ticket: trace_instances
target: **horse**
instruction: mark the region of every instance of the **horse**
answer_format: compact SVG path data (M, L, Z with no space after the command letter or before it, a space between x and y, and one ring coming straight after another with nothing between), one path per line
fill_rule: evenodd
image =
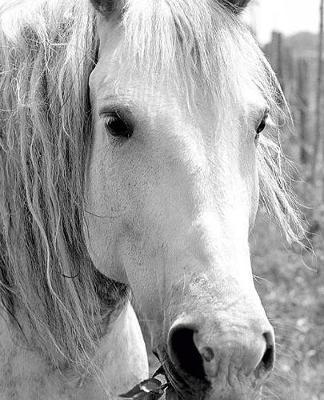
M212 400L256 399L264 382L273 368L275 357L274 333L254 286L250 259L249 240L260 201L278 222L288 242L299 241L303 231L298 210L285 178L279 133L289 124L289 112L277 79L242 19L248 0L14 0L0 5L0 241L1 245L0 264L1 327L0 346L0 399L38 400L114 400L141 382L147 382L133 398L158 398L147 389L150 382L146 348L139 323L141 317L148 326L150 343L167 379L167 399Z

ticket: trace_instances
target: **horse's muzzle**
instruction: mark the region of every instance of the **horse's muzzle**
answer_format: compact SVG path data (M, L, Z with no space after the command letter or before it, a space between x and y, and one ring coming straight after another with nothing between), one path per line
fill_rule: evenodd
M212 329L206 331L205 327L200 327L187 317L180 317L173 322L168 335L168 354L172 363L179 374L185 377L188 382L188 376L198 381L208 382L214 393L223 393L222 399L245 399L244 392L253 390L260 386L273 367L275 355L274 335L273 330L269 323L263 325L257 321L252 321L248 330L246 324L243 328L235 327L229 323L223 324L223 328L220 334L215 333Z

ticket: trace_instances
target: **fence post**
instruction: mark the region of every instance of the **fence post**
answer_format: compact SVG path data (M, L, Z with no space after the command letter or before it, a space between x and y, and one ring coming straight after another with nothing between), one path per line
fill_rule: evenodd
M308 127L308 112L309 104L308 99L309 93L308 70L308 62L304 59L298 59L297 68L298 73L297 78L297 100L298 108L297 106L299 116L300 150L299 155L301 164L306 165L308 161L308 153L307 149L308 145L307 137Z
M284 84L283 57L283 45L282 34L279 32L274 32L276 31L272 32L271 53L271 59L273 64L272 65L275 71L282 88L283 91L284 89Z
M316 184L317 172L317 167L318 159L321 154L320 147L321 149L321 110L322 88L323 62L323 14L324 0L320 0L320 26L318 48L318 68L317 75L316 98L316 114L315 133L315 137L313 150L313 154L311 176L311 181L314 186Z

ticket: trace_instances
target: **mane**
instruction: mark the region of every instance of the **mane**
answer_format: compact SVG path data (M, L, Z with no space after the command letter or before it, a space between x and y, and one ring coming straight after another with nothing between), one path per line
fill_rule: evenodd
M0 9L0 164L0 294L2 303L8 312L14 325L21 322L18 316L23 315L29 326L21 328L29 345L36 347L57 367L68 365L87 370L97 342L103 331L102 319L107 319L119 300L127 297L127 287L109 281L96 271L87 254L82 226L85 212L83 193L85 170L92 137L91 111L88 89L89 75L95 64L98 45L94 12L85 0L40 1L26 13L26 0ZM228 119L228 104L244 104L244 83L260 92L269 105L272 118L279 125L285 113L280 88L271 70L247 29L226 9L216 1L162 0L143 2L128 0L125 4L121 23L125 30L125 42L120 55L131 61L126 67L141 66L151 79L165 80L166 85L174 85L186 98L188 109L199 109L196 100L201 93L210 96L210 103L221 105L216 111ZM276 128L262 139L258 151L259 173L263 200L272 215L277 219L289 241L298 241L303 231L282 170L282 157L278 139L280 130Z
M85 2L64 1L60 2L40 3L28 12L24 3L18 2L1 16L0 47L0 235L1 252L0 259L0 293L2 303L11 317L14 325L19 324L26 341L30 346L38 348L56 367L63 369L67 366L89 369L89 362L94 353L96 344L105 329L102 319L106 322L114 308L127 297L127 288L110 281L96 271L90 260L85 248L82 225L84 209L83 188L86 160L91 140L91 112L88 94L88 78L94 64L96 47L92 9L88 9Z

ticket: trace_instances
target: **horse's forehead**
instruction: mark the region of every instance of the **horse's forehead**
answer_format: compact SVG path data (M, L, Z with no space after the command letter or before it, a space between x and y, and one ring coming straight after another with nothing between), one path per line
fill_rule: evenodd
M124 44L123 39L124 33L122 28L113 22L107 21L100 24L99 35L100 39L99 58L97 64L90 77L90 86L92 94L92 99L96 101L97 107L103 106L108 103L113 104L126 104L133 109L146 107L150 112L151 116L159 112L163 109L178 109L179 100L168 81L161 82L160 76L154 75L147 76L143 72L143 68L137 65L131 54L128 59L123 58L128 54L122 50ZM120 53L123 53L123 57L120 57Z
M112 106L129 108L135 115L144 119L154 119L155 116L172 110L174 112L178 111L177 116L180 112L180 103L179 99L172 90L168 90L163 84L159 84L158 80L152 80L146 79L141 74L141 70L137 69L132 71L126 66L125 68L119 61L114 61L109 57L109 53L102 53L97 65L90 77L91 98L96 107L98 112L106 107Z
M177 94L175 88L178 79L169 73L163 74L163 67L160 75L145 76L143 71L148 72L147 65L138 65L137 60L133 59L136 52L124 50L127 45L127 39L125 45L125 31L119 21L99 16L98 25L98 32L100 40L98 63L90 80L90 86L96 93L97 100L103 102L109 97L121 98L119 102L128 102L148 107L151 114L166 106L175 108L186 100L180 98L178 90ZM252 84L251 79L247 79L242 76L236 87L238 100L227 107L226 114L231 115L234 119L239 117L242 113L246 115L257 114L260 109L266 107L266 102L261 92L256 85ZM205 104L208 94L204 93L205 98L200 98L200 87L195 92L194 102L200 105L198 111L205 116L210 108L210 104ZM221 108L221 104L212 104L213 113ZM234 71L228 70L221 73L231 75ZM146 64L151 64L152 60L141 60ZM192 76L188 76L188 82L193 83ZM222 84L215 79L214 86ZM212 61L216 63L220 60L216 59ZM186 71L182 71L185 77ZM202 84L198 81L197 86Z

